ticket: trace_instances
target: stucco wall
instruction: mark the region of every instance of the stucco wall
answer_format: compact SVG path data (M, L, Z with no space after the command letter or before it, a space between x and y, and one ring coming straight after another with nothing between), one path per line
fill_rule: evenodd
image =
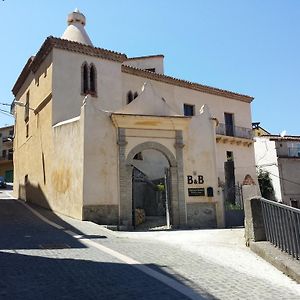
M297 158L278 158L278 161L279 175L281 179L281 186L282 198L283 202L289 205L290 205L291 200L297 200L300 205L300 186L299 182L300 174L300 160Z
M14 151L14 195L25 199L25 176L28 175L28 183L31 187L31 193L35 194L37 201L41 204L47 205L47 188L44 183L44 179L42 157L42 153L44 153L45 164L52 162L52 130L51 125L52 115L51 100L36 116L33 111L41 102L51 94L52 88L52 54L51 52L41 65L35 74L30 73L23 85L16 96L16 100L25 103L28 90L29 92L29 105L31 109L29 110L28 131L28 137L26 137L26 124L24 120L24 115L25 111L24 107L16 106L15 111L16 123L15 128ZM46 178L52 175L46 169Z
M119 195L118 188L119 184L118 171L118 151L116 134L116 130L111 121L109 114L98 110L95 99L90 96L82 109L84 113L84 196L84 205L118 205L119 201Z
M251 113L250 104L245 102L214 95L208 94L202 92L181 87L140 77L126 73L122 73L123 83L123 105L126 105L126 95L129 90L135 90L139 91L142 87L144 82L149 81L160 96L164 98L169 105L179 114L183 114L183 103L195 105L195 111L196 115L199 115L199 110L205 103L208 107L212 116L217 118L219 122L224 123L224 112L233 113L236 126L248 128L252 128Z
M185 145L183 149L184 159L185 197L188 202L209 202L216 201L217 197L217 186L216 163L215 159L216 155L215 140L215 121L211 120L211 116L206 106L202 114L192 118L188 129L184 135L184 143ZM188 196L188 188L205 188L205 196ZM198 175L203 176L203 183L189 184L187 178L188 175L196 179ZM214 197L207 197L207 187L213 187L214 193Z
M76 53L54 48L53 53L53 97L54 101L53 106L53 124L65 120L75 117L79 115L82 103L85 96L81 94L81 68L83 63L86 62L89 64L93 63L96 68L97 76L97 97L95 97L95 101L99 104L102 109L114 111L121 107L121 91L122 87L121 74L121 63Z
M51 168L51 191L50 195L54 210L60 211L62 213L78 218L82 219L82 206L83 184L83 138L82 134L83 132L82 125L83 121L79 119L76 119L64 124L59 124L53 127L53 161L49 167Z
M227 151L233 152L234 163L235 169L235 177L236 183L242 184L245 178L245 176L249 174L257 183L256 168L255 164L254 145L247 146L239 145L228 143L224 144L223 142L217 144L216 151L217 164L218 176L221 182L225 182L224 164L227 160Z
M277 201L282 201L282 196L280 182L278 164L277 158L276 145L274 141L269 141L269 139L261 137L256 137L254 145L255 151L255 161L257 166L262 169L269 172L271 178L275 193L275 197Z
M162 56L156 56L152 57L148 57L132 59L125 61L123 64L127 65L141 69L148 69L155 68L155 72L157 73L164 74L164 67L163 63L164 57Z

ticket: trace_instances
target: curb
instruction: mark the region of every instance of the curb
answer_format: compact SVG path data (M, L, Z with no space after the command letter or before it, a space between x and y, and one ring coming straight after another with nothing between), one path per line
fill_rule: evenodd
M298 283L300 283L300 261L296 259L272 245L271 243L266 241L260 242L250 242L250 249L262 258L271 264L276 268L294 280Z

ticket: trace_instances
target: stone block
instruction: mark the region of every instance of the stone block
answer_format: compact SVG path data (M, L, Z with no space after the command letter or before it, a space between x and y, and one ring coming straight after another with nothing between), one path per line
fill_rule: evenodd
M187 223L188 227L201 228L215 228L217 227L216 220L216 208L215 203L187 203Z

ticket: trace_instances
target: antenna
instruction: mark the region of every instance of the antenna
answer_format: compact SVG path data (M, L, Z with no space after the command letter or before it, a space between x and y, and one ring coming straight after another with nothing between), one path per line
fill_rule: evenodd
M283 138L286 134L286 130L283 130L280 134L281 137Z

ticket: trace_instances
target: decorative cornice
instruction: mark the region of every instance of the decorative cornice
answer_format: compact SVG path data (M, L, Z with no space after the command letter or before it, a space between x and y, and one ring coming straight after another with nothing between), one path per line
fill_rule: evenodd
M159 81L178 86L203 92L206 93L229 98L249 103L255 98L250 96L236 93L229 91L208 86L176 78L169 76L140 69L126 65L122 65L122 72L154 80Z

